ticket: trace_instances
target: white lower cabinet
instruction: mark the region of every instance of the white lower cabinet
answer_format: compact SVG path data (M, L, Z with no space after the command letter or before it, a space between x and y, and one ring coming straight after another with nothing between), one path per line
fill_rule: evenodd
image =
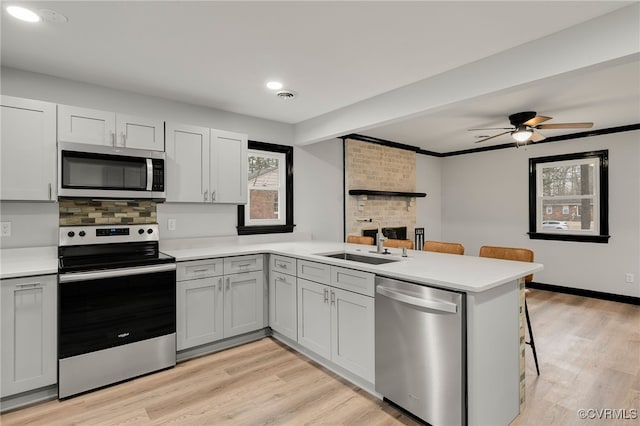
M177 309L177 349L181 350L213 342L217 340L264 328L264 278L262 270L262 255L250 255L219 259L211 259L178 263L176 295ZM250 264L250 271L223 275L224 268L235 270L235 266L239 261L241 265Z
M269 324L271 328L286 337L297 342L297 293L296 270L296 258L271 255L270 260L269 291Z
M374 382L374 298L318 283L298 278L298 343L316 353L372 383Z
M57 281L56 274L32 277L8 279L1 280L0 304L1 312L1 332L0 337L2 342L1 357L1 397L7 396L55 384L57 380Z

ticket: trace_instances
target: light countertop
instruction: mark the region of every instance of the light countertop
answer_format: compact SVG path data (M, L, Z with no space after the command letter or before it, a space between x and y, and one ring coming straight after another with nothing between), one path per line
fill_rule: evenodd
M30 276L54 274L58 274L58 255L56 246L50 246L46 247L4 249L0 250L0 279Z
M160 247L163 252L175 257L179 261L184 261L259 253L276 254L369 272L384 276L466 292L482 292L512 281L516 279L543 270L543 265L534 263L499 260L466 255L462 256L430 252L408 250L408 258L401 257L401 249L389 249L392 255L381 255L369 252L376 249L372 246L334 242L306 241L254 244L242 244L230 241L208 245L197 245L191 246L169 241ZM320 254L340 252L344 251L373 256L380 256L397 260L397 262L375 265L326 257Z
M267 254L276 254L369 272L384 276L466 292L482 292L543 269L541 264L500 260L466 255L462 256L420 251L409 250L406 258L401 257L401 249L389 249L392 255L381 255L369 252L375 250L375 246L369 246L336 242L304 241L247 244L232 238L197 241L168 240L161 242L161 251L174 257L179 261L184 261L262 253ZM35 248L5 249L0 250L0 275L2 279L37 275L56 274L58 270L57 247L37 247ZM384 264L375 265L326 257L320 254L341 252L342 251L393 259L398 261Z

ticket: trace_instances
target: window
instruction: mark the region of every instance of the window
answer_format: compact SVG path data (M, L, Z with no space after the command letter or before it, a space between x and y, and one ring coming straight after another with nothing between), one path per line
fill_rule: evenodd
M293 147L253 141L249 141L247 182L248 188L248 201L246 205L238 206L238 235L292 232L294 227L293 222Z
M608 150L530 159L529 176L530 191L529 202L529 234L531 239L541 239L592 242L606 243L609 237L608 232Z

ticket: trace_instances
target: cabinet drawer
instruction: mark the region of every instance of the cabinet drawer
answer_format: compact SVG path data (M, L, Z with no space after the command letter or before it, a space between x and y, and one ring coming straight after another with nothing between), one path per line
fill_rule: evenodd
M331 285L340 288L362 294L367 296L374 297L374 281L375 275L371 273L333 266L331 266Z
M243 256L229 257L224 259L224 271L225 275L246 272L259 271L263 270L263 263L264 255L249 255Z
M329 284L331 281L331 276L330 265L323 264L304 260L297 260L297 277L324 284Z
M216 259L209 259L184 262L179 262L177 266L177 281L181 281L209 277L219 276L223 274L223 258L218 258Z
M275 255L270 255L270 270L296 276L296 259L294 258L287 257Z

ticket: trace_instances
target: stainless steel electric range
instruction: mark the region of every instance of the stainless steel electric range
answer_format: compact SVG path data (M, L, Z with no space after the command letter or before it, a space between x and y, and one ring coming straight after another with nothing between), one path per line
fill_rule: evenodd
M176 362L176 270L175 259L159 252L158 224L144 225L72 226L59 228L59 293L58 343L59 382L58 397L64 398L158 370L174 366Z

